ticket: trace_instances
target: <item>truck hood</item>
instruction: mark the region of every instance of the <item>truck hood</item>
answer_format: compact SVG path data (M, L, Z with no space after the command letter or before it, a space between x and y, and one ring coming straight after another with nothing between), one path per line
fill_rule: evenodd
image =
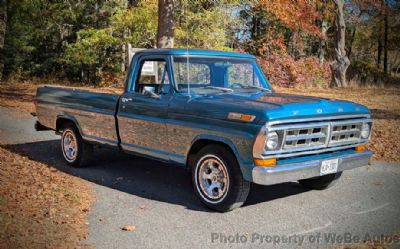
M226 119L228 112L234 112L248 114L257 116L254 122L265 122L283 119L315 117L358 114L370 114L369 109L365 106L348 101L303 96L277 93L268 93L242 94L234 93L232 94L226 94L203 96L196 97L187 103L186 107L191 111L196 110L196 115L211 118L215 118Z

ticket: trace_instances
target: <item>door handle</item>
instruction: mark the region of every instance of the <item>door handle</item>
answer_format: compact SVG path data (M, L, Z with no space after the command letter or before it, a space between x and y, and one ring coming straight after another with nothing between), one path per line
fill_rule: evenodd
M123 98L125 97L121 98L121 101L124 103L132 101L132 98Z

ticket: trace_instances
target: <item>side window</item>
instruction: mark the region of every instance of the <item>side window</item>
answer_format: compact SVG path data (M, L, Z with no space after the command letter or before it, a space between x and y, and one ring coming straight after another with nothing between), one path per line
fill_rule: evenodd
M170 88L170 81L167 68L167 64L165 60L156 60L152 59L150 60L143 60L141 63L141 67L139 72L137 81L135 87L135 92L145 95L151 92L158 94L165 94L169 92Z

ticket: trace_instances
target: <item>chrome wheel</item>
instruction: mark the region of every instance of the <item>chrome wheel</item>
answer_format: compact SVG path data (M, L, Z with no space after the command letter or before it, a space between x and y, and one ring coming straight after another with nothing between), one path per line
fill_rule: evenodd
M225 165L222 160L217 157L213 155L206 155L199 160L196 169L196 186L198 189L201 196L207 201L213 203L217 203L222 201L226 195L228 191L229 185L229 179L228 172Z
M68 162L72 162L76 160L78 150L77 141L75 136L73 132L69 130L65 130L62 139L62 145L63 153L65 158Z

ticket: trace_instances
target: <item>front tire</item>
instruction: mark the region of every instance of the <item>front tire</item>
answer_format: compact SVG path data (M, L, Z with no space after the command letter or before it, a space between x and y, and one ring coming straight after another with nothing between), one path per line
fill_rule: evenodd
M299 180L299 183L303 186L310 189L318 190L322 190L327 189L333 186L338 180L341 176L343 172L338 172L336 173L307 179Z
M74 125L68 124L63 128L61 140L61 147L63 156L68 165L75 167L83 167L89 164L93 153L93 146L84 142L77 128Z
M202 202L203 204L212 209L222 212L230 211L243 205L247 197L250 190L250 183L243 178L242 173L235 157L231 151L220 145L208 145L195 154L191 160L192 176L193 187L196 194Z

